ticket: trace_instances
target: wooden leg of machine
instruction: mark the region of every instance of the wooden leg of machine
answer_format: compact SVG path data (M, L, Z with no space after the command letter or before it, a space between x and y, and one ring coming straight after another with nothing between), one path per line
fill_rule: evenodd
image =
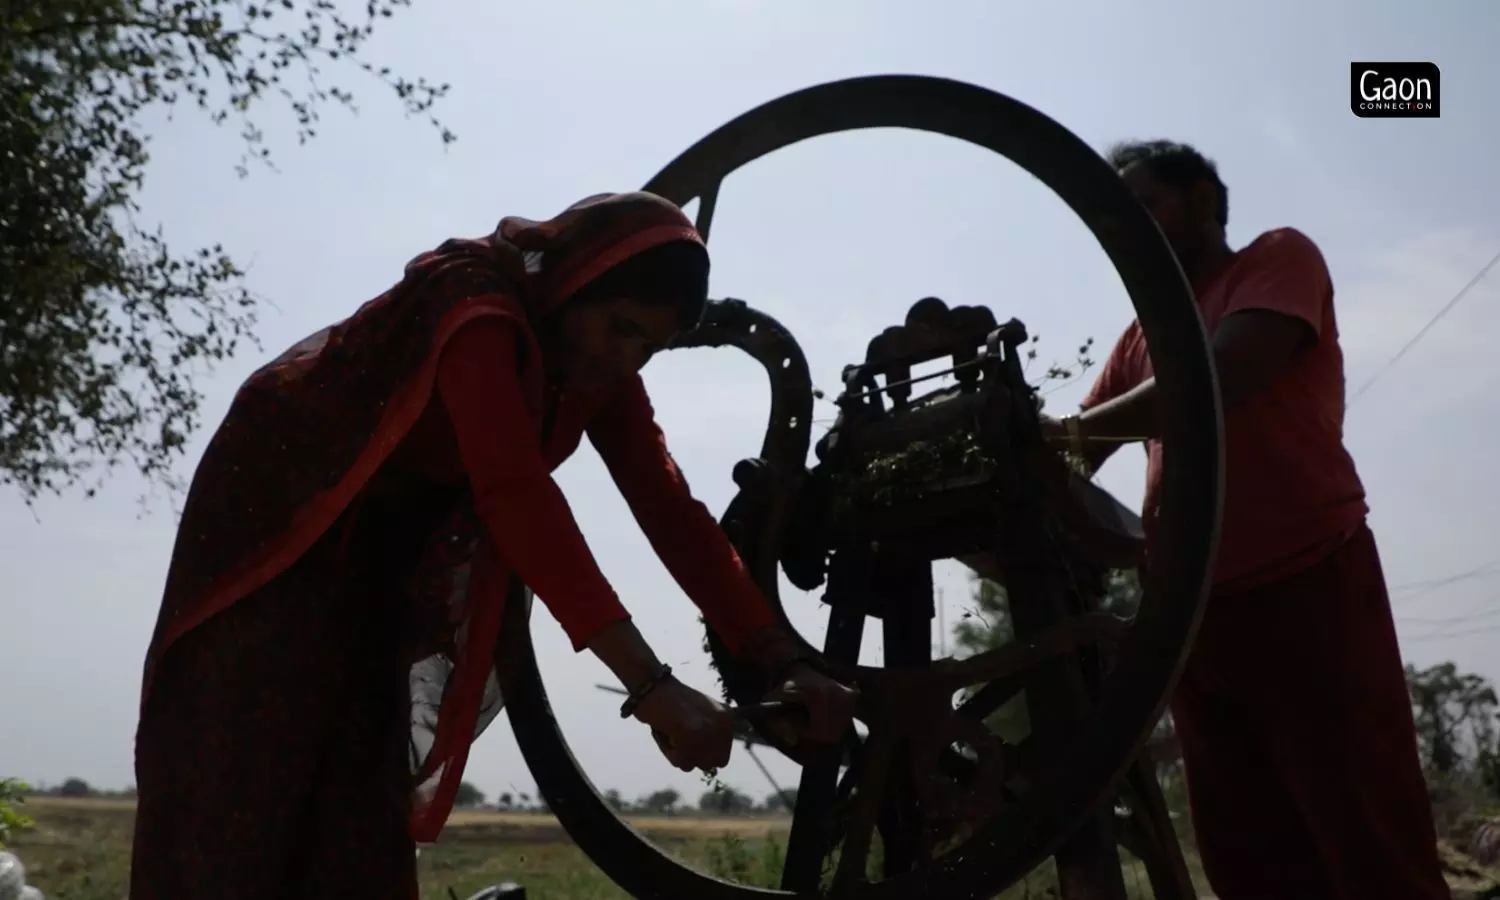
M1138 837L1138 847L1127 847L1145 866L1155 900L1195 900L1197 893L1156 776L1155 763L1143 755L1134 762L1127 775L1125 789L1132 812L1132 822Z
M803 893L817 890L820 884L825 857L830 848L829 824L836 798L840 765L837 758L804 767L797 795L792 828L789 834L781 884L783 890ZM832 606L824 644L824 654L828 659L852 663L859 659L866 616L863 608L852 594L865 586L870 578L859 561L847 560L831 566L828 581L828 598Z
M1089 819L1056 853L1055 860L1062 900L1126 900L1127 894L1116 840L1112 810L1106 807ZM1089 713L1090 696L1081 660L1066 657L1039 670L1025 692L1032 741L1051 742L1060 739ZM1006 586L1017 640L1037 632L1069 615L1067 574L1046 567L1007 567Z
M876 558L877 582L872 586L882 617L885 666L891 668L928 666L932 661L932 621L935 614L931 563L924 559L907 559L879 554ZM914 869L922 861L923 827L912 776L910 748L904 742L897 747L877 824L882 842L884 874L888 877Z

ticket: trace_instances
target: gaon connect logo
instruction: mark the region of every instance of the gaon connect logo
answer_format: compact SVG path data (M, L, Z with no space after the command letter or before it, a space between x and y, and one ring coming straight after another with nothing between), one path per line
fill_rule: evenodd
M1365 118L1440 118L1440 69L1433 62L1353 62L1351 66L1351 108L1355 116Z

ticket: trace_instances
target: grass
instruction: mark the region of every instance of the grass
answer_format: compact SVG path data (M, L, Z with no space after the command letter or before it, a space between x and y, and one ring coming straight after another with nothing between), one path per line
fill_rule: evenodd
M629 900L571 842L554 819L543 814L458 811L438 844L423 849L419 862L422 900L450 900L450 890L462 900L490 884L512 880L525 886L530 900ZM29 879L52 900L125 900L127 893L133 803L127 800L36 797L28 800L24 809L35 821L35 828L13 835L10 845L27 866ZM739 883L773 888L780 872L787 820L680 817L633 818L632 825L653 838L657 845L698 870ZM1442 846L1456 897L1493 896L1497 872L1479 869L1445 842ZM1044 900L1057 897L1049 865L1003 894L997 900ZM1133 900L1152 897L1139 865L1126 865L1124 877ZM1194 855L1188 857L1201 893L1208 893Z
M454 816L439 843L423 849L419 862L422 900L449 900L451 891L462 899L495 882L514 881L524 885L533 900L629 900L570 841L556 821L544 814L461 811ZM11 846L27 866L29 879L52 900L123 900L128 890L129 853L134 806L129 800L35 797L24 808L35 821L34 829L15 835ZM700 871L741 883L773 888L779 876L788 820L683 817L636 817L631 823L671 854ZM1050 872L1041 872L1002 895L1005 900L1049 898ZM1151 897L1139 867L1126 867L1126 878L1134 899Z

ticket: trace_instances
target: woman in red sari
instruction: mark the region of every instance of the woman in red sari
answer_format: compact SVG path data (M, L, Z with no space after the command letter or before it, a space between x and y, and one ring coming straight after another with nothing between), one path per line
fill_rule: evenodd
M651 194L590 197L547 223L507 217L487 239L450 241L410 263L401 282L348 318L295 346L246 380L198 466L186 504L145 672L137 749L138 803L131 890L133 900L415 898L414 841L434 841L450 811L471 741L498 708L492 660L504 597L514 578L532 588L580 649L588 648L612 670L670 761L684 770L721 766L730 754L732 720L722 706L673 679L645 642L594 561L550 473L589 436L659 556L731 651L757 661L809 710L806 740L833 741L848 727L854 694L798 660L746 571L709 512L693 496L667 451L637 370L699 318L706 302L708 258L700 237L678 208Z

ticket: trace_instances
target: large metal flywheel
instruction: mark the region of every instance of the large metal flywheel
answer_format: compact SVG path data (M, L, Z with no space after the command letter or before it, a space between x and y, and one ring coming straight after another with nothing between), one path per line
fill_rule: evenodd
M760 454L735 466L738 493L721 521L785 623L777 573L806 590L821 587L831 615L823 645L804 649L860 689L859 727L842 748L814 752L781 744L770 728L761 736L803 767L780 891L731 884L696 871L664 853L613 813L581 771L552 715L530 638L530 595L508 605L497 658L517 742L550 808L584 852L628 893L653 900L740 900L787 896L889 900L990 898L1052 856L1068 899L1125 897L1118 847L1145 861L1156 897L1188 900L1193 891L1144 745L1168 700L1195 634L1218 539L1222 471L1219 396L1206 336L1188 285L1158 228L1103 159L1064 127L1022 103L975 85L922 76L874 76L829 83L784 96L732 120L678 157L645 186L683 206L698 200L697 226L708 237L722 180L746 164L807 138L869 128L912 128L967 141L1006 157L1051 188L1087 225L1118 271L1138 315L1164 405L1164 485L1142 600L1127 618L1105 602L1107 573L1134 565L1142 542L1141 523L1041 442L1035 393L1020 371L1026 327L977 305L926 298L870 342L865 360L845 367L837 423L817 444L817 463L809 469L813 396L808 364L793 337L772 318L737 300L717 301L685 346L735 346L761 362L771 380L771 415ZM931 660L932 561L955 558L1005 585L1016 640L964 659ZM709 640L731 701L750 706L770 687ZM1022 735L996 735L985 723L1014 698L1024 698L1028 726ZM954 384L913 397L912 366L946 360ZM858 666L861 634L869 617L883 622L885 666Z

